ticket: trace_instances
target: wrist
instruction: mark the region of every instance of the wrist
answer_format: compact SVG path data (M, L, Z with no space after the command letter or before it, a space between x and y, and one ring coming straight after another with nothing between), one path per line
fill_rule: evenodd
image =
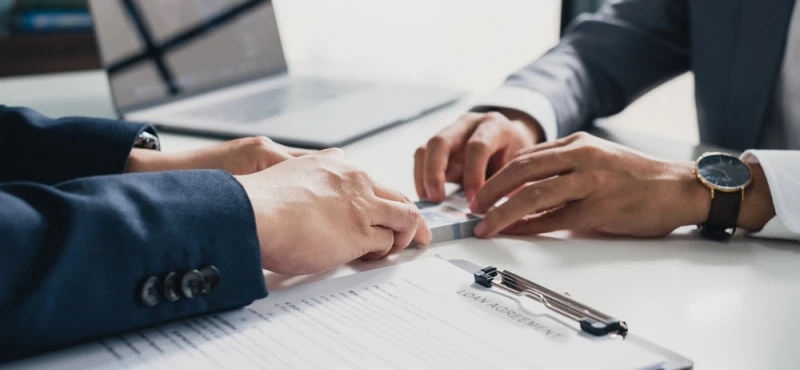
M703 185L697 178L694 172L694 162L681 162L677 164L680 187L681 201L677 202L684 209L683 226L704 224L707 220L710 212L712 198L710 189Z
M270 248L269 246L273 244L269 239L270 234L268 228L272 230L280 230L276 223L280 220L277 216L276 207L270 205L271 203L268 198L270 195L270 191L263 188L258 179L251 175L235 175L234 178L240 184L246 195L250 203L250 207L253 213L255 224L257 238L261 249L262 258L262 262L272 258L269 254Z
M138 148L133 148L130 152L125 171L127 173L153 172L174 170L187 169L192 169L187 166L183 162L187 162L181 154L170 154L154 150Z
M138 148L133 148L130 153L126 166L125 171L126 173L130 173L147 172L148 163L151 159L151 150Z
M544 130L543 129L537 120L528 114L515 109L501 108L495 110L510 120L510 121L519 122L524 128L528 132L532 135L533 143L536 144L543 142L545 138Z
M757 163L746 163L751 170L752 182L745 190L744 199L741 205L737 221L737 228L753 232L762 229L767 222L775 216L774 207L764 172ZM694 163L686 162L678 165L682 170L680 191L684 200L681 204L685 207L684 225L693 225L704 224L708 218L712 201L711 190L705 186L699 181L694 173Z
M775 215L774 205L766 178L762 168L756 161L745 161L751 172L752 180L750 185L745 191L744 198L737 221L737 227L752 232L760 231Z

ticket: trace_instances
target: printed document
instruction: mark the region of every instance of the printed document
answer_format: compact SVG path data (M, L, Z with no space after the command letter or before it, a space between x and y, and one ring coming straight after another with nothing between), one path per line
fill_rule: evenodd
M541 369L653 369L665 360L661 357L617 338L592 336L581 332L576 323L551 312L535 301L511 296L498 289L487 289L474 284L471 274L442 259L430 258L275 292L243 309L194 318L112 337L92 344L9 364L11 368L104 369L252 369Z

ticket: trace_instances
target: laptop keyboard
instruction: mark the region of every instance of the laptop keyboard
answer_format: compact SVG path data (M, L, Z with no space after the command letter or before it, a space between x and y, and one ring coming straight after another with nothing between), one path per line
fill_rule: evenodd
M345 94L351 93L362 88L364 84L353 82L345 82L309 79L295 79L288 85L271 89L234 99L179 113L184 117L211 119L241 123L255 122L265 118L292 111L306 108L310 105L317 104Z

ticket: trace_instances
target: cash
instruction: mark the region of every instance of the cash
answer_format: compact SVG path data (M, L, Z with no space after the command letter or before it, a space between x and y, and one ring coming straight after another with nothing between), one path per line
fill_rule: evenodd
M468 202L463 192L459 192L450 195L440 204L423 201L415 203L426 221L432 233L432 244L472 237L474 237L473 229L482 217L470 212Z

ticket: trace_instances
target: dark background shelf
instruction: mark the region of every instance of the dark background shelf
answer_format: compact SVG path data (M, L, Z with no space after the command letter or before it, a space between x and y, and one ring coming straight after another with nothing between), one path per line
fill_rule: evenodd
M64 34L47 34L37 35L11 34L0 38L0 76L10 76L81 70L101 68L94 37L91 33L66 33Z
M99 68L100 64L94 37L91 31L91 21L89 17L87 0L0 0L0 77L92 69Z

